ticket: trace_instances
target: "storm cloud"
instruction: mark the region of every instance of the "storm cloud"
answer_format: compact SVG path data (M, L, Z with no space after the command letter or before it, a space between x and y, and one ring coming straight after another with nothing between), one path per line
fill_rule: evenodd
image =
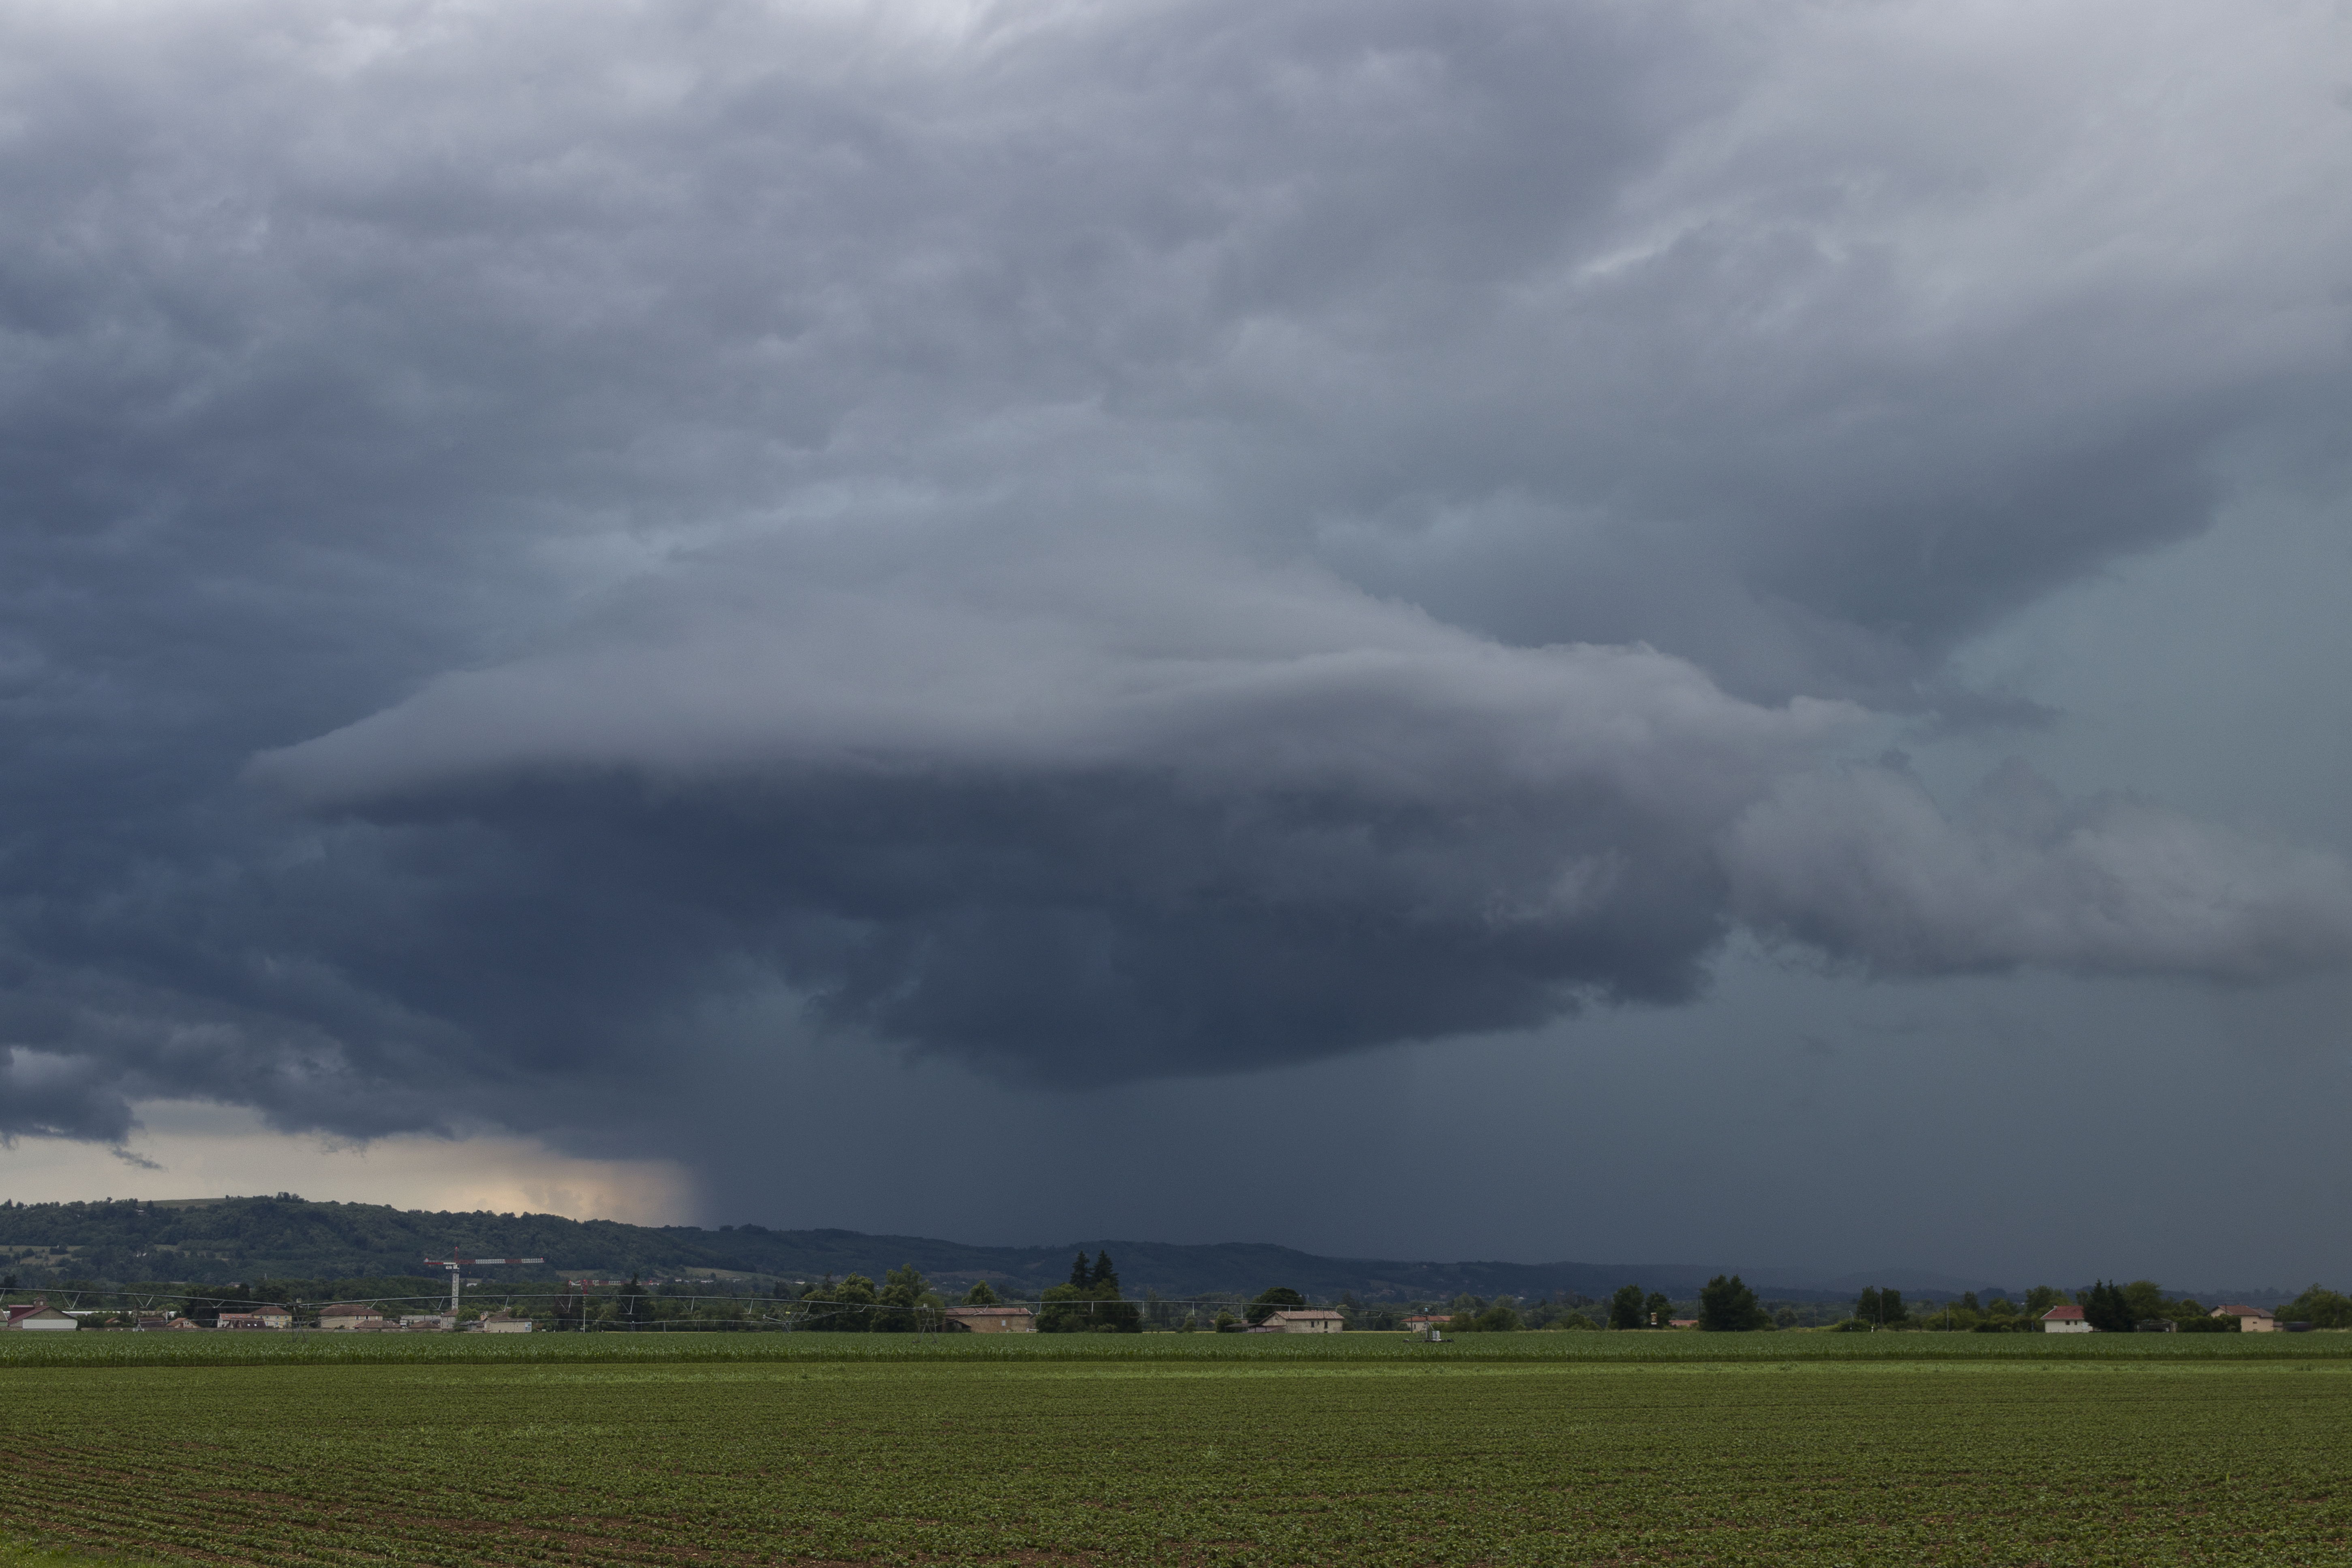
M506 1125L592 1127L627 1116L670 1052L757 1050L706 1021L730 998L783 996L803 1028L1053 1085L1218 1073L1535 1025L1592 1006L1687 1002L1738 933L1882 977L2033 970L2260 984L2352 961L2352 874L2339 859L2114 792L2071 799L2017 763L1945 802L1890 749L1909 734L2053 718L1952 672L1963 640L2110 563L2192 535L2252 486L2337 487L2352 224L2346 23L2319 7L1398 4L798 7L378 4L14 8L0 19L0 431L7 724L0 1129L117 1139L139 1097L210 1096L354 1135L452 1125L452 1098Z

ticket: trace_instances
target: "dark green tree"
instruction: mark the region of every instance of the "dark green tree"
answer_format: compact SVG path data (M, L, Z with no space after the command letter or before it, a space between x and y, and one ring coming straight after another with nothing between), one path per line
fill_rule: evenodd
M2168 1303L2157 1283L2151 1280L2139 1279L2122 1287L2122 1292L2135 1322L2167 1317Z
M1643 1315L1651 1328L1663 1329L1668 1327L1673 1315L1674 1304L1671 1299L1662 1292L1653 1291L1643 1302Z
M2066 1302L2068 1299L2063 1291L2046 1285L2037 1285L2028 1291L2024 1306L2025 1314L2036 1320L2042 1318L2051 1308Z
M2083 1294L2079 1303L2084 1309L2084 1321L2097 1332L2131 1332L2137 1322L2130 1301L2124 1289L2110 1282L2095 1282L2090 1290Z
M1084 1286L1069 1283L1052 1287L1043 1292L1036 1327L1039 1332L1140 1332L1142 1316L1137 1305L1123 1300L1118 1278L1106 1253L1100 1256L1099 1268L1088 1267L1082 1252L1073 1270L1074 1281L1082 1269L1090 1283Z
M1081 1248L1076 1255L1067 1283L1070 1287L1081 1291L1090 1290L1095 1283L1092 1268L1086 1254Z
M1307 1304L1306 1298L1297 1290L1286 1287L1275 1287L1261 1292L1247 1307L1246 1317L1252 1326L1262 1324L1273 1312L1283 1310L1305 1308Z
M1773 1327L1771 1318L1765 1312L1752 1289L1738 1276L1717 1275L1701 1290L1698 1327L1704 1331L1746 1331Z
M1609 1328L1616 1330L1631 1330L1643 1328L1644 1294L1637 1284L1628 1284L1618 1289L1612 1297L1609 1305L1608 1319Z
M863 1331L871 1325L871 1309L877 1298L874 1282L866 1277L853 1273L835 1284L828 1274L818 1285L811 1287L803 1299L800 1321L803 1328L818 1331Z
M978 1306L999 1304L999 1298L986 1280L982 1279L975 1282L967 1292L964 1299L964 1304Z
M869 1327L877 1332L913 1332L926 1326L923 1314L939 1301L919 1272L909 1263L887 1273L884 1283L876 1293L877 1309L871 1316Z
M1854 1319L1875 1325L1892 1326L1903 1322L1906 1316L1901 1291L1889 1288L1870 1288L1864 1290L1857 1301Z
M2279 1322L2309 1322L2315 1330L2352 1328L2352 1299L2315 1283L2292 1301L2276 1310L2273 1320Z

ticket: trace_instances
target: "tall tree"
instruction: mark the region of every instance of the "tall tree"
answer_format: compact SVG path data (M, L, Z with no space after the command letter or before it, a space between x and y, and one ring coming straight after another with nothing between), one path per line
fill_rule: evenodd
M1293 1288L1273 1287L1260 1293L1249 1305L1246 1314L1248 1321L1253 1325L1262 1324L1276 1310L1307 1307L1307 1299Z
M1665 1293L1654 1291L1649 1294L1643 1304L1643 1313L1651 1328L1664 1329L1670 1325L1675 1304Z
M1095 1282L1089 1260L1081 1248L1076 1255L1067 1283L1070 1287L1082 1291L1091 1289Z
M1115 1299L1120 1292L1120 1281L1107 1251L1098 1251L1092 1271L1091 1284L1096 1289L1108 1289Z
M1141 1328L1141 1312L1135 1304L1124 1300L1107 1253L1100 1258L1100 1280L1081 1251L1073 1268L1072 1282L1048 1288L1042 1294L1036 1330L1041 1332L1139 1332ZM1076 1282L1083 1275L1090 1282L1082 1286Z
M1620 1330L1634 1330L1643 1326L1644 1292L1637 1284L1627 1284L1618 1289L1611 1298L1608 1315L1609 1328Z
M2308 1322L2316 1330L2352 1328L2352 1299L2324 1288L2315 1283L2292 1301L2277 1309L2274 1320L2280 1322Z
M1771 1318L1764 1311L1752 1289L1747 1287L1738 1276L1717 1275L1702 1289L1699 1327L1704 1331L1746 1331L1771 1327Z
M2105 1332L2128 1332L2134 1330L2137 1321L2129 1300L2122 1288L2111 1282L2095 1282L2094 1286L2081 1300L2084 1319L2095 1331Z
M976 1306L999 1304L999 1298L984 1278L976 1281L966 1293L964 1304Z
M888 1271L876 1299L881 1309L873 1314L870 1326L877 1331L901 1332L917 1331L924 1326L922 1312L939 1300L929 1292L928 1282L910 1262L898 1268Z

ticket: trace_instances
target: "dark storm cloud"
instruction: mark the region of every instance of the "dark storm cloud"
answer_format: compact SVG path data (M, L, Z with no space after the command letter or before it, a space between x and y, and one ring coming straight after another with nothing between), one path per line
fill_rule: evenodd
M2029 966L2257 980L2343 963L2352 938L2345 868L2127 801L2058 802L2012 773L1947 813L1901 768L1841 760L1896 721L1998 710L1942 668L1958 640L2100 564L2198 530L2258 451L2274 475L2345 395L2340 22L2206 8L1189 4L1122 8L383 5L16 9L0 17L0 484L5 484L6 1128L119 1136L127 1096L210 1093L347 1132L490 1119L590 1126L646 1092L719 998L778 989L830 1028L1062 1082L1201 1071L1531 1023L1591 1001L1684 999L1738 927L1893 974Z

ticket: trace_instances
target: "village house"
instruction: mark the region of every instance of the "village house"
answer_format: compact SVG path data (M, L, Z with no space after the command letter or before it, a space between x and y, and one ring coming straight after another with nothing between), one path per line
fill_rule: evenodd
M44 1297L30 1304L11 1305L7 1309L7 1318L4 1327L7 1330L42 1331L75 1331L80 1326L77 1319L47 1305Z
M515 1317L508 1309L500 1309L479 1319L470 1326L473 1331L490 1333L520 1333L531 1331L533 1325L530 1319Z
M366 1328L382 1328L385 1321L383 1312L376 1307L368 1303L339 1302L321 1307L318 1325L320 1330L352 1331Z
M992 1306L967 1306L949 1308L944 1313L948 1331L979 1333L1024 1333L1035 1331L1034 1313L1026 1307L996 1305Z
M2242 1332L2272 1332L2277 1328L2273 1313L2268 1310L2242 1304L2224 1304L2214 1309L2209 1315L2215 1318L2235 1318Z
M2041 1321L2043 1332L2086 1333L2095 1331L2085 1317L2084 1310L2080 1305L2063 1304L2053 1308L2042 1316Z
M217 1318L216 1326L223 1329L257 1330L285 1330L292 1327L292 1313L286 1307L270 1304L257 1304L247 1310L234 1312L224 1310Z
M1293 1309L1276 1310L1269 1314L1262 1326L1269 1331L1291 1333L1337 1333L1344 1331L1344 1316L1337 1310L1322 1310Z
M1423 1334L1433 1329L1442 1329L1452 1321L1452 1314L1424 1314L1408 1315L1403 1321L1405 1328L1410 1331L1418 1334Z

